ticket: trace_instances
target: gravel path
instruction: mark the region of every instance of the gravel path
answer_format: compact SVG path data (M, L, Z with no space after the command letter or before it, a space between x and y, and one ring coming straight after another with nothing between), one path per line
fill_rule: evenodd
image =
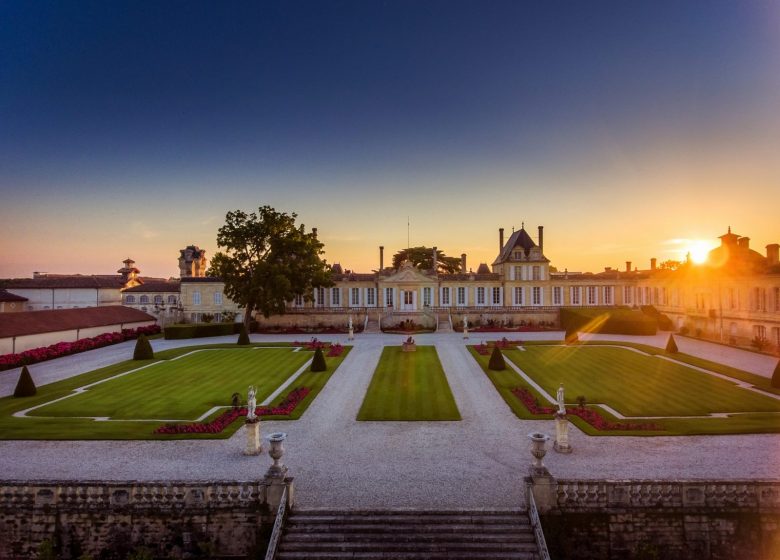
M302 507L516 507L522 503L522 483L530 458L526 434L533 431L554 432L553 422L517 420L469 354L460 333L417 335L417 344L435 344L463 419L459 422L360 422L354 421L384 344L401 344L401 335L358 334L354 348L300 421L264 421L262 432L285 431L289 434L285 462L296 479L297 498ZM260 477L271 462L267 455L246 458L240 453L245 439L242 430L228 440L155 442L0 442L0 479L249 479ZM545 461L554 476L570 478L751 479L780 479L780 435L660 437L588 437L572 425L570 435L574 453L565 456L550 451ZM39 385L130 357L133 343L122 344L30 367ZM680 349L710 358L708 345L745 354L741 367L758 373L765 365L757 354L679 338ZM155 349L227 340L223 338L180 341L153 340ZM667 334L650 337L609 337L664 346ZM0 376L0 392L15 383L16 375L5 373ZM251 336L254 341L293 340L301 336ZM523 339L551 338L550 333L522 334ZM497 337L471 334L470 344ZM325 336L321 339L345 342L344 336Z

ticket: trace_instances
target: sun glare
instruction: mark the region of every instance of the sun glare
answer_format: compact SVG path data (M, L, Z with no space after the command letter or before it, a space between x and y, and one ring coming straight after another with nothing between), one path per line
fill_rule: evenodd
M705 262L709 252L713 247L712 243L704 240L692 240L687 247L687 253L689 251L692 262L696 264L701 264Z

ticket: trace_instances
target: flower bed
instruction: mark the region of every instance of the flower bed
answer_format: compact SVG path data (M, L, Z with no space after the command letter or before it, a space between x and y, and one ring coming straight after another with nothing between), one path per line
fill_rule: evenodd
M329 357L338 357L342 355L344 348L341 344L337 343L331 345L329 350L326 356Z
M490 355L492 347L497 347L501 349L505 349L510 347L522 345L524 341L520 340L510 340L504 337L500 340L496 341L490 341L487 343L481 343L472 347L481 355Z
M646 422L642 423L634 422L616 422L608 420L601 416L597 411L583 407L576 407L574 408L567 408L567 413L580 418L598 430L607 431L638 431L647 430L662 431L663 427L657 424ZM540 406L531 392L525 388L517 387L511 391L526 407L531 413L540 415L553 414L557 411L557 407Z
M27 350L20 353L0 355L0 371L40 362L86 351L118 343L137 338L141 334L152 335L161 332L159 325L151 325L139 327L135 329L124 329L120 332L105 333L91 338L85 338L72 342L61 342L53 345Z
M206 423L197 422L193 423L167 424L156 429L154 433L163 434L220 433L238 418L246 416L248 411L246 407L233 408L221 414L210 422ZM255 415L260 416L289 416L310 392L308 387L300 387L290 392L284 400L276 407L261 406L256 408Z

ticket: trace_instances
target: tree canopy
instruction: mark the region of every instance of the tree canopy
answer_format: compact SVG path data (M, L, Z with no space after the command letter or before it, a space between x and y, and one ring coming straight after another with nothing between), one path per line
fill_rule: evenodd
M331 285L330 268L322 258L323 246L314 233L306 233L303 224L296 226L297 213L279 212L267 205L249 214L239 210L227 212L225 224L218 230L217 243L221 250L213 256L208 275L220 277L225 283L225 292L233 301L246 308L244 323L248 325L254 311L260 311L265 317L286 312L286 303L301 295L305 301L311 301L314 287Z
M394 268L398 269L403 261L408 260L416 267L425 270L429 270L433 268L433 249L425 246L415 247L401 250L394 254L392 262ZM454 273L460 271L461 261L458 257L447 257L441 250L437 250L438 272L443 273Z

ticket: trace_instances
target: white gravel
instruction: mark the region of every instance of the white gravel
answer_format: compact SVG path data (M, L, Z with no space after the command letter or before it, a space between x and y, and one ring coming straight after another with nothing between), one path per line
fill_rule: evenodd
M522 504L523 484L530 458L527 434L533 431L554 432L553 422L517 420L467 351L461 333L446 333L415 336L418 344L435 344L463 419L459 422L357 422L355 418L384 344L400 344L401 335L357 334L354 348L300 421L263 422L263 432L284 431L289 434L284 460L296 480L298 504L309 507L517 507ZM261 477L270 463L268 456L244 457L241 452L245 436L241 430L228 440L152 442L116 441L82 442L0 441L0 479L61 479L160 480L250 479ZM550 451L545 461L554 476L565 478L726 479L779 479L780 471L780 435L657 437L588 437L573 426L569 434L575 452L566 456ZM39 385L64 378L131 356L133 343L126 343L30 367ZM745 356L740 368L760 373L765 366L760 355L717 346ZM681 350L712 358L707 343L678 339ZM230 338L153 342L156 349L234 339ZM0 373L0 394L7 394L18 374ZM653 337L609 337L629 339L664 346L666 334ZM254 341L293 340L302 336L251 336ZM469 344L497 337L493 335L472 334ZM521 338L552 338L548 332L533 336L524 333ZM326 340L346 341L344 336L322 336Z

